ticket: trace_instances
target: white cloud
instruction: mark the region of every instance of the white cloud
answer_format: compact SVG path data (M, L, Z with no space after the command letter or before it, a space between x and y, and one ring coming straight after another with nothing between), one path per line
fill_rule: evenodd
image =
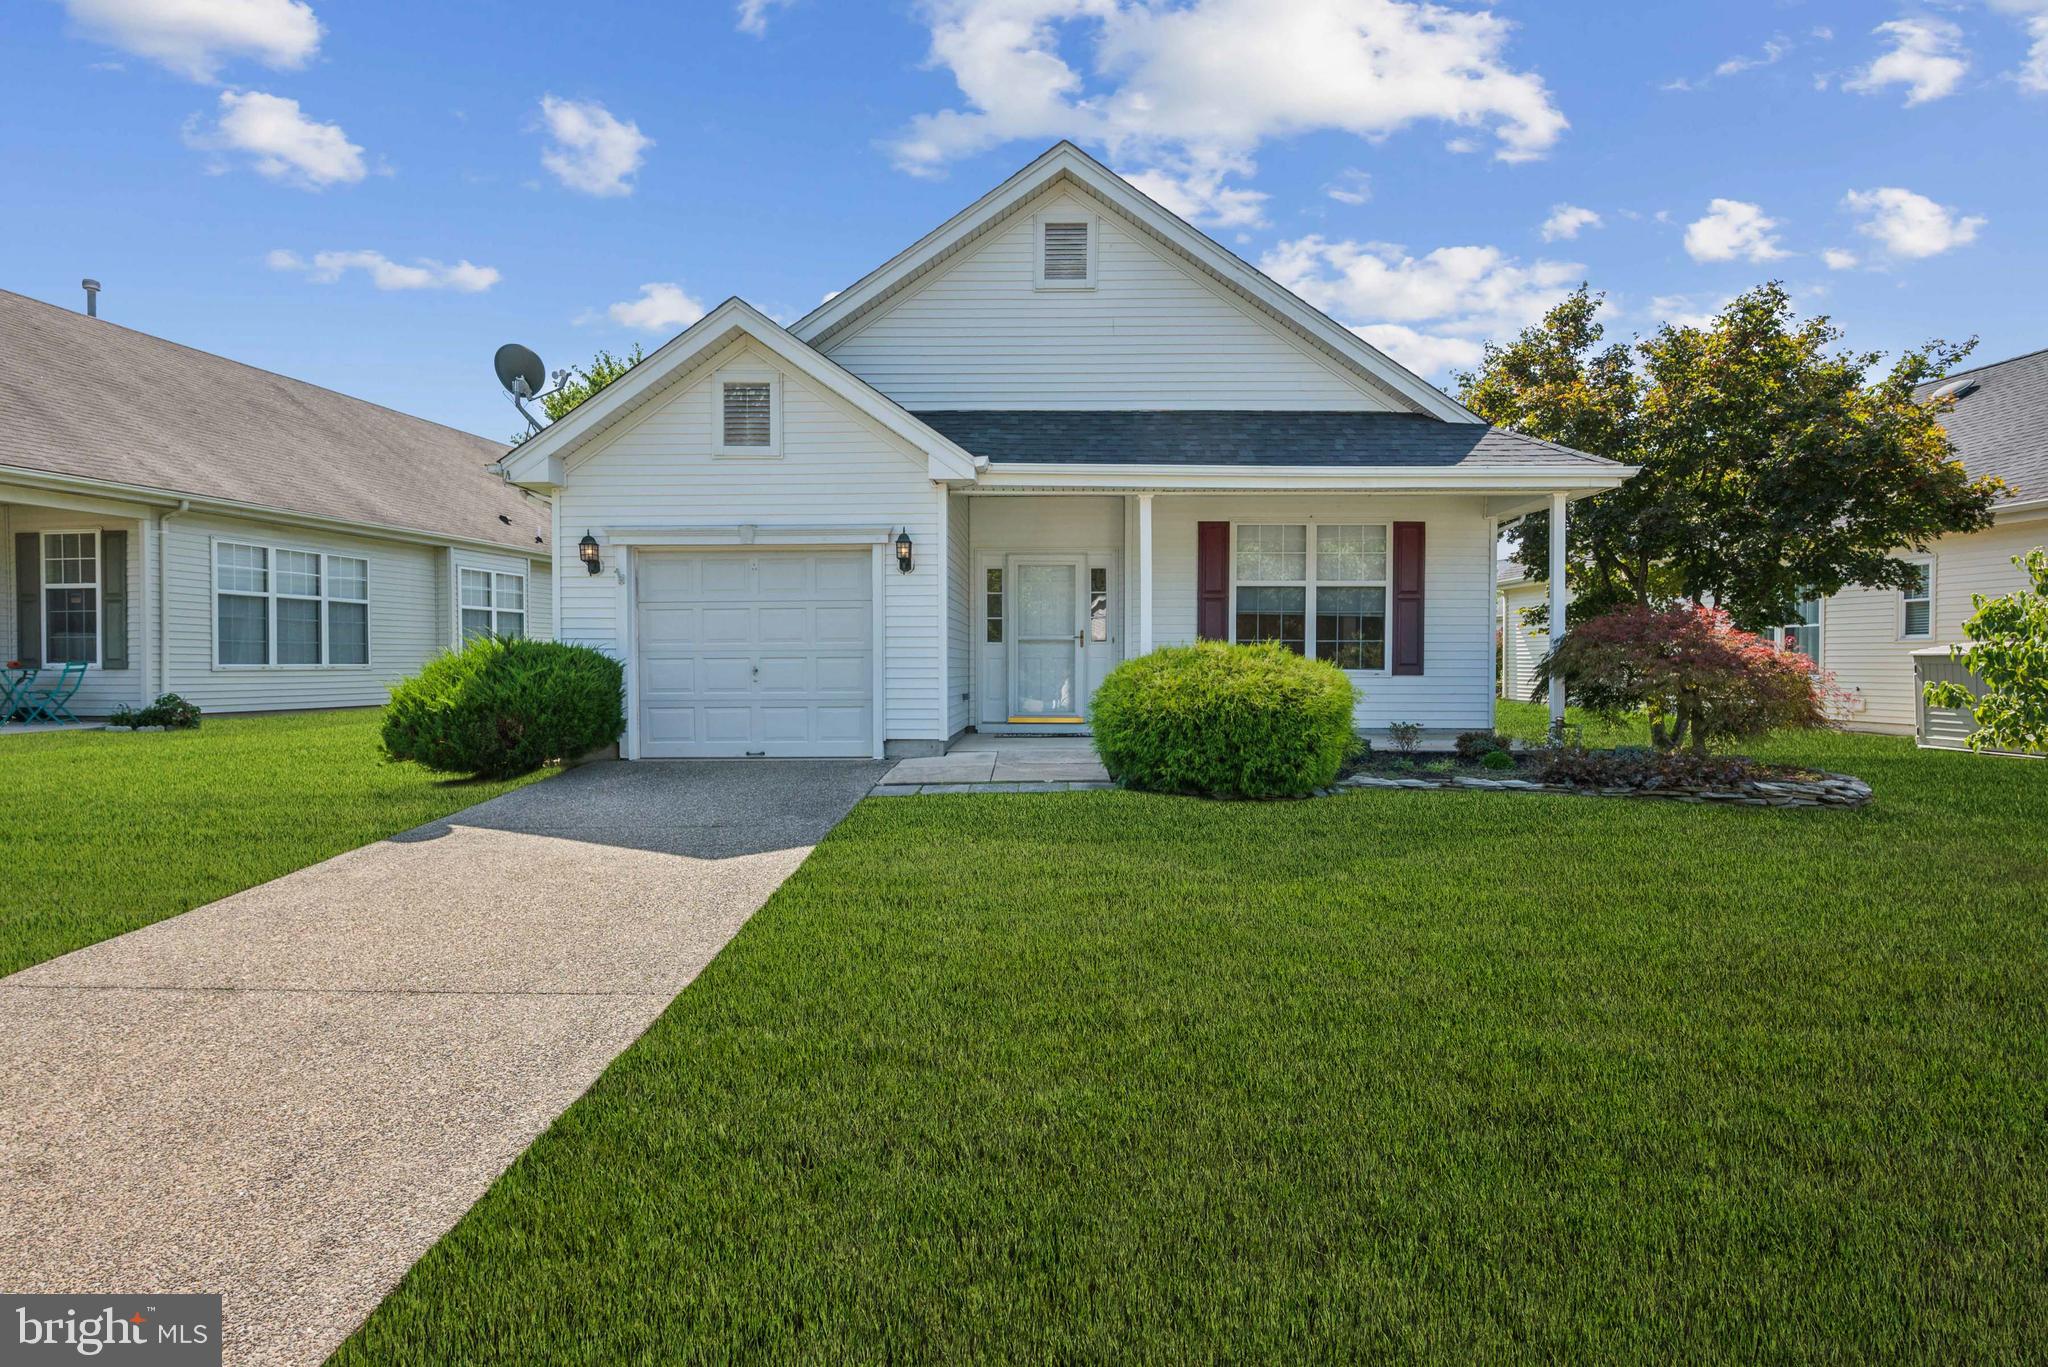
M224 64L237 57L249 57L273 68L301 68L318 50L322 30L311 7L300 0L64 0L71 20L88 36L157 63L194 81L213 82Z
M1721 297L1710 302L1703 302L1701 296L1687 294L1655 296L1650 302L1650 320L1657 324L1668 323L1674 327L1707 328L1712 326L1721 312L1732 299Z
M1859 258L1854 252L1838 248L1828 248L1821 253L1822 259L1828 269L1838 271L1855 269L1859 264Z
M1332 241L1313 235L1275 246L1258 263L1265 272L1318 307L1347 322L1357 334L1426 374L1476 363L1484 340L1508 338L1536 321L1583 277L1583 268L1575 263L1540 260L1526 265L1491 246L1442 247L1418 257L1391 243Z
M541 107L551 142L542 150L542 165L569 188L604 198L631 194L634 187L628 180L642 166L645 151L655 143L631 121L619 120L599 102L560 99L550 94L542 97Z
M296 100L253 91L223 91L219 98L219 118L211 128L201 127L196 118L186 124L186 143L203 151L246 154L261 175L303 188L316 189L361 181L368 172L362 147L351 142L338 124L319 122L306 116Z
M610 319L619 325L650 332L676 332L688 327L703 317L706 311L703 305L675 282L651 282L642 285L638 298L611 304L606 311Z
M1172 212L1189 221L1217 227L1255 227L1264 225L1263 206L1269 197L1266 193L1224 183L1226 175L1249 175L1256 169L1248 159L1231 157L1191 164L1176 158L1168 167L1121 172L1133 185Z
M451 265L423 257L410 264L401 264L373 250L319 251L308 261L290 250L278 249L267 254L266 265L273 270L303 273L317 283L334 283L351 270L365 273L376 288L383 291L424 290L447 290L464 293L478 293L489 289L503 278L496 268L475 265L466 259Z
M2029 47L2021 65L2010 74L2024 92L2031 94L2048 94L2048 0L1992 0L1993 8L2022 20L2029 42Z
M1741 55L1725 60L1716 67L1713 74L1718 78L1724 78L1757 68L1773 65L1782 60L1792 49L1792 44L1781 38L1775 38L1766 42L1759 53L1752 55Z
M1354 333L1412 371L1427 377L1476 368L1484 357L1484 343L1467 338L1428 334L1401 324L1373 324L1351 328Z
M1688 225L1684 239L1685 249L1698 262L1716 262L1743 259L1758 263L1786 256L1773 233L1780 223L1765 215L1757 204L1722 198L1710 200L1708 214Z
M1469 12L1414 0L1193 0L1172 6L1145 0L921 0L920 10L931 31L930 65L950 71L963 97L960 106L916 116L889 146L898 167L914 174L939 175L950 162L1011 140L1068 137L1105 145L1112 161L1177 182L1178 192L1209 222L1225 225L1257 222L1258 202L1225 181L1250 174L1253 156L1265 140L1326 129L1378 140L1426 119L1492 133L1500 160L1525 161L1547 153L1568 125L1539 76L1510 66L1505 56L1512 25L1489 12Z
M740 31L759 37L766 35L768 15L771 10L791 4L794 0L739 0L736 9L736 26Z
M1844 206L1863 218L1857 230L1879 242L1892 256L1916 259L1930 257L1973 242L1986 219L1976 216L1964 217L1928 198L1899 187L1887 187L1851 192L1844 197Z
M1372 192L1371 179L1368 173L1355 169L1347 169L1339 174L1332 182L1324 187L1324 192L1330 199L1349 205L1361 205L1370 201Z
M1916 105L1944 97L1953 92L1969 68L1969 56L1962 46L1962 31L1950 21L1931 17L1902 18L1880 25L1874 32L1891 40L1893 47L1844 84L1844 89L1873 94L1893 84L1907 87L1906 105Z
M1557 204L1540 229L1543 240L1548 241L1576 239L1586 227L1598 228L1604 226L1602 218L1597 212L1581 207L1568 204Z

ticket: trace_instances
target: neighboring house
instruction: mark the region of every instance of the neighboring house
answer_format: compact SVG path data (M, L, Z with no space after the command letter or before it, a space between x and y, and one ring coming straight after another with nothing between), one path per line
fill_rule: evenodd
M1344 666L1360 686L1359 726L1410 720L1446 732L1491 724L1495 542L1500 521L1619 485L1632 471L1609 461L1491 427L1065 142L786 330L741 300L728 300L602 392L504 457L512 480L554 496L560 634L616 653L628 666L628 757L930 754L965 730L1028 732L1085 730L1093 689L1115 663L1159 645L1203 638L1274 641Z
M546 501L509 486L492 470L499 444L8 292L0 294L0 593L0 654L32 664L87 666L72 710L88 717L175 691L214 713L382 704L390 685L472 630L552 634Z
M1971 725L1951 712L1925 716L1919 681L1943 673L1950 646L1966 640L1961 624L1972 614L1971 595L2001 596L2026 586L2027 580L2012 558L2048 542L2048 349L1952 375L1919 389L1923 400L1945 391L1955 402L1943 420L1960 459L1972 476L1999 476L2009 487L1988 530L1938 539L1925 553L1899 553L1917 567L1917 587L1909 592L1855 588L1798 605L1795 620L1771 630L1772 637L1810 654L1848 695L1844 724L1854 730L1919 735L1932 744L1957 744Z
M1547 582L1532 578L1520 564L1508 560L1499 565L1500 637L1500 696L1515 701L1530 701L1538 667L1550 648L1547 625L1530 625L1528 613L1549 603Z

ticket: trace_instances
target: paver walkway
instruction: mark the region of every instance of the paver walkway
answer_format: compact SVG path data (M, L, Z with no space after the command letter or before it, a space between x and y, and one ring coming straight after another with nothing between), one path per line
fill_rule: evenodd
M683 989L888 766L863 762L593 764L185 914L0 979L0 1284L9 1292L192 1291L224 1294L229 1363L319 1363L526 1145Z

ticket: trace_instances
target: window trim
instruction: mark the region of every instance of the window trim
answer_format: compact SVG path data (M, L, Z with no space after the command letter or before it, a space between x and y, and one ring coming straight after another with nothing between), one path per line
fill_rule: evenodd
M1815 621L1811 624L1816 636L1816 649L1806 652L1817 670L1824 668L1822 658L1826 637L1826 620L1828 612L1828 598L1815 595L1795 600L1800 603L1811 601L1816 605ZM1804 623L1787 622L1762 627L1754 634L1777 650L1786 649L1786 631L1792 627L1808 625Z
M1914 642L1926 643L1936 640L1938 635L1935 612L1936 596L1936 557L1932 554L1918 554L1898 557L1903 563L1925 566L1926 592L1924 599L1909 599L1902 588L1898 591L1895 602L1895 620L1896 640L1901 643ZM1907 608L1909 603L1925 601L1928 609L1928 624L1926 632L1915 634L1907 631Z
M741 365L718 370L713 377L713 392L711 447L714 456L727 459L781 459L783 452L783 403L784 377L781 372L757 366ZM729 384L765 384L769 386L770 439L766 446L732 446L725 443L725 390Z
M1380 588L1387 594L1384 605L1385 636L1382 643L1383 666L1378 669L1345 669L1347 675L1369 678L1388 677L1392 674L1393 638L1393 521L1309 518L1298 523L1285 519L1251 519L1230 521L1229 567L1230 571L1228 620L1231 643L1238 643L1238 543L1240 526L1302 526L1305 530L1305 580L1299 585L1281 581L1246 580L1244 587L1304 587L1304 658L1316 659L1317 588ZM1334 580L1320 586L1317 576L1317 528L1321 526L1378 527L1384 531L1387 563L1383 580Z
M1088 213L1061 213L1046 211L1033 215L1031 252L1034 291L1050 292L1092 291L1097 287L1100 232L1099 216ZM1082 280L1048 280L1045 273L1045 226L1058 223L1083 223L1087 230L1086 275Z
M45 665L60 668L67 663L50 660L50 619L49 592L53 587L67 590L89 587L93 595L94 632L93 659L84 663L88 672L103 669L105 641L105 587L102 527L88 528L55 528L38 531L39 624L42 661ZM90 536L93 540L94 581L89 585L79 584L52 585L47 575L49 561L48 538L67 535Z
M516 614L522 618L521 636L531 640L531 633L527 628L531 615L531 576L525 567L515 570L500 569L492 565L459 561L454 564L451 588L453 612L453 648L460 651L468 640L463 627L464 611L488 611L492 616L492 635L503 635L498 629L500 617L513 611L498 606L498 581L502 578L516 578L521 580L521 607ZM466 609L462 599L462 577L465 572L485 574L490 580L491 606L487 609Z
M371 556L367 553L354 553L263 541L236 536L213 535L208 538L209 576L209 629L211 640L211 669L217 672L364 672L375 667L374 635L370 611L373 601ZM232 590L232 597L262 597L267 605L267 661L263 663L225 663L221 658L219 549L223 544L263 550L266 555L266 590L261 594ZM278 647L277 603L280 598L314 602L304 594L279 594L277 587L277 557L280 552L317 556L320 561L320 663L279 663L276 659ZM329 608L333 602L363 605L365 621L365 659L359 663L330 662L332 635ZM339 599L330 593L334 579L329 562L336 559L359 561L363 567L363 597Z

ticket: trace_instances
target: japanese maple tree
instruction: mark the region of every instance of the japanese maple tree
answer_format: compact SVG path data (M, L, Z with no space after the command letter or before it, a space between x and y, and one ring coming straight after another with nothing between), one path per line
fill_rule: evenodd
M1703 755L1710 744L1751 739L1779 729L1828 728L1834 687L1810 659L1736 627L1725 609L1689 605L1661 609L1632 604L1575 625L1538 668L1534 698L1542 696L1554 675L1564 678L1568 699L1605 717L1647 713L1655 746L1668 751L1688 747Z

